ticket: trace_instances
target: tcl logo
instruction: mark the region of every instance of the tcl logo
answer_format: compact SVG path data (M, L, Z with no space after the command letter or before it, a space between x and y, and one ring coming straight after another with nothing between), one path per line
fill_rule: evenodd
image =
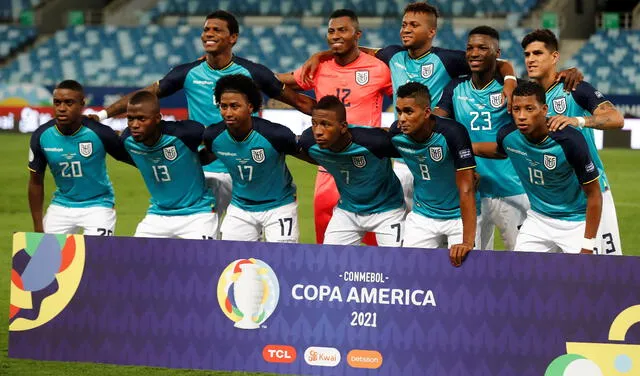
M281 345L267 345L263 348L263 352L262 352L264 360L271 363L293 363L297 356L295 348L291 346Z

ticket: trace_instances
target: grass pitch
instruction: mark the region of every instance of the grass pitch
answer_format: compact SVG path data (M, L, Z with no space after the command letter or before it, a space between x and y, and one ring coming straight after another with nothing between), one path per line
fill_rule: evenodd
M0 242L4 250L0 257L0 317L8 318L10 270L11 266L12 234L18 231L31 231L33 227L27 201L27 188L28 176L27 163L29 135L0 133L0 144L2 167L0 178L0 213ZM640 190L640 151L621 149L608 149L601 152L614 195L622 239L623 252L627 255L640 255L640 222L636 219L640 210L640 201L636 196ZM81 363L49 362L11 359L7 357L7 335L8 321L0 325L0 375L198 375L253 375L253 373L180 370ZM144 216L149 197L141 177L135 169L109 158L108 167L116 194L117 223L116 236L133 236L136 225ZM315 167L290 157L288 163L298 189L301 243L315 243L312 200L315 177ZM51 174L47 171L45 205L49 203L54 186Z

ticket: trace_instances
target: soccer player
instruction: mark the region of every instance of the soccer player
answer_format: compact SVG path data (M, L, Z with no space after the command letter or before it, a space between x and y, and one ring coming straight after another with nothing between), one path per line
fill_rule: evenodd
M568 253L593 253L599 244L596 238L602 207L602 196L598 180L599 173L591 157L587 143L581 133L572 127L567 127L561 130L551 131L547 125L548 106L546 105L544 89L536 83L526 82L519 85L514 92L512 112L515 123L500 128L496 143L474 143L474 150L478 156L496 158L508 156L522 182L531 203L526 219L520 230L515 247L515 251L546 252L558 250Z
M561 82L556 82L557 72L557 66L559 59L558 42L554 34L548 29L534 31L525 36L522 42L528 76L546 89L546 103L549 109L549 127L551 131L559 130L569 125L579 130L585 137L594 162L600 173L600 185L603 197L602 217L598 231L598 245L596 253L621 255L622 251L616 211L609 183L594 140L594 129L606 130L623 128L624 122L623 116L603 94L586 82L582 82L572 91L566 91L565 85Z
M261 108L262 96L254 81L243 75L231 75L220 78L215 89L215 96L224 121L206 128L204 135L205 147L212 157L220 160L231 174L233 183L232 200L222 224L221 240L259 241L263 233L267 242L280 242L297 243L299 239L299 229L295 185L285 161L286 154L297 155L296 135L287 127L251 115Z
M476 165L469 136L464 126L453 120L434 116L430 107L430 95L427 87L419 83L411 82L397 88L396 111L399 119L391 128L392 142L404 159L414 178L414 203L413 208L406 218L404 242L403 247L437 248L445 239L450 246L450 257L453 265L460 266L466 255L474 246L476 231L476 208L474 186L474 169Z
M394 92L402 85L410 81L422 83L428 87L432 97L432 108L439 101L445 86L454 78L469 72L464 56L464 52L436 47L432 45L437 29L437 21L439 14L436 7L422 2L415 2L407 5L404 11L400 33L402 45L391 45L381 49L375 49L359 47L362 51L375 56L386 64L390 69L393 88ZM401 182L406 200L410 209L413 192L413 176L402 160L395 160L394 169ZM507 62L500 62L501 71L505 77L514 78L506 83L505 91L508 96L515 86L514 68ZM328 51L314 55L303 69L303 77L310 74L306 71L314 72L320 61L329 57Z
M40 126L31 136L28 167L31 172L28 187L28 198L35 231L48 233L73 234L83 229L85 235L111 236L114 232L116 219L114 194L111 182L107 174L105 159L107 153L119 160L132 163L115 132L107 126L83 117L82 113L85 103L83 87L77 82L72 80L66 80L59 83L53 91L54 119ZM44 173L48 164L57 187L46 214L43 219L44 183Z
M329 95L335 95L342 101L347 110L347 123L377 127L381 126L383 95L393 95L389 68L382 61L358 50L358 42L362 34L357 16L352 10L340 9L330 14L327 32L327 41L332 54L331 58L321 62L314 79L309 82L302 79L302 67L293 72L278 75L279 79L288 86L298 90L314 90L316 99ZM318 244L322 244L325 232L334 208L338 202L339 196L334 179L324 168L319 168L316 178L314 198L314 208L316 239ZM365 236L364 243L375 246L375 237Z
M381 129L349 125L346 120L346 110L343 103L336 96L326 96L319 100L312 113L312 127L304 131L299 142L301 151L309 156L328 171L334 178L340 194L340 199L325 233L324 244L358 245L366 232L374 232L379 246L402 246L405 211L403 195L399 181L393 172L390 158L399 156L393 145L387 132Z
M310 114L315 101L284 86L268 68L237 56L231 51L239 37L239 24L232 14L222 10L217 10L206 17L201 36L205 56L192 62L176 66L164 77L143 90L151 92L162 98L183 89L186 95L190 119L206 125L214 124L223 120L214 98L214 89L217 81L223 76L235 74L242 74L253 78L262 92L271 97L293 106L302 112ZM204 167L207 184L216 198L216 211L222 216L231 198L231 178L222 163L218 161ZM130 93L99 113L99 120L125 113L128 101L134 93Z
M157 96L151 92L141 91L131 97L127 109L128 128L124 130L121 136L125 146L139 170L151 195L150 205L145 218L137 225L135 237L153 237L162 238L173 237L189 239L215 239L217 234L217 215L213 212L214 200L206 185L198 151L205 128L200 124L190 120L174 122L161 120L160 108Z
M451 117L466 127L472 142L493 142L501 128L512 122L502 95L504 83L497 73L497 64L500 53L498 32L489 26L479 26L469 32L467 44L466 57L471 74L454 79L445 89L434 113L440 116ZM481 199L481 214L478 225L480 236L479 249L494 249L494 227L498 227L506 248L511 251L515 245L518 229L524 221L529 204L523 188L509 160L496 160L478 159L477 164L477 171L480 176L479 191Z

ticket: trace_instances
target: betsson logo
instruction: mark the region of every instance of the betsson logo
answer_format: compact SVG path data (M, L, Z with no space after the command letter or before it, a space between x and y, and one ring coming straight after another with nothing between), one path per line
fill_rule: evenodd
M314 366L333 367L337 366L340 362L341 358L340 352L336 348L324 347L310 347L305 350L304 356L305 362L309 365Z
M355 349L350 351L347 355L347 362L351 367L356 368L376 369L381 367L383 359L381 353L377 351L369 350L361 350Z
M267 345L263 348L263 352L262 352L264 360L270 363L292 363L297 359L297 354L295 348L291 346L281 345Z

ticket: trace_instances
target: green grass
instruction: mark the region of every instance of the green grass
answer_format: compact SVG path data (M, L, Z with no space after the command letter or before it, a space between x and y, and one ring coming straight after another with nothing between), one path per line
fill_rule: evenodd
M28 206L26 190L28 178L27 161L29 136L24 135L0 133L0 144L2 167L0 178L0 187L3 192L0 198L0 240L5 250L0 257L0 317L8 318L10 268L12 232L33 230ZM640 255L640 224L637 220L640 204L636 199L640 188L640 151L609 149L602 153L615 198L624 254ZM144 367L117 366L80 363L49 362L9 359L7 355L7 321L0 326L0 375L207 375L251 375L247 373L240 373L181 370L172 370ZM115 235L130 236L134 233L136 224L143 218L149 198L141 178L135 169L109 159L109 170L116 192L118 221ZM313 243L315 239L313 229L312 200L315 172L315 167L291 158L288 162L298 188L301 241L305 243ZM47 173L45 202L48 203L54 186L49 173Z

